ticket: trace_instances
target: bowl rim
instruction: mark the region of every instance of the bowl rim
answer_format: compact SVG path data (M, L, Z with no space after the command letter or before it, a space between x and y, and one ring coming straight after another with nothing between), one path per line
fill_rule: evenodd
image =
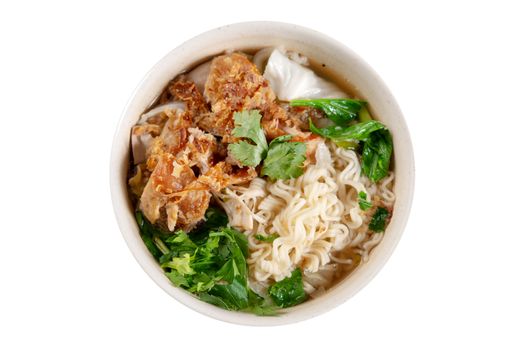
M110 188L114 213L121 233L135 259L152 280L167 293L187 307L215 319L235 324L257 326L274 326L299 322L322 314L345 302L357 293L374 278L391 256L405 229L412 204L415 178L414 157L410 134L399 106L387 86L374 70L359 56L345 45L326 35L305 27L289 23L266 21L255 21L230 24L209 30L186 41L169 52L148 71L133 92L122 113L113 138L110 163ZM395 213L384 237L383 242L373 249L373 264L369 261L355 270L365 270L356 281L353 277L353 273L333 287L323 296L292 308L285 309L283 315L262 317L246 313L225 310L201 301L189 293L171 284L159 267L158 263L154 260L141 240L133 213L130 209L127 191L127 171L122 171L128 168L123 155L129 153L129 126L136 123L135 102L138 98L147 99L153 92L150 87L171 62L179 54L193 50L217 39L224 41L237 38L244 39L250 33L264 33L269 36L279 32L276 38L285 35L297 40L306 38L333 48L340 54L350 58L358 64L369 80L380 88L384 98L388 100L389 107L403 133L401 141L393 142L396 151L398 142L402 144L403 167L405 179L400 209L395 202ZM387 236L389 241L387 247L382 245ZM195 61L185 63L193 66ZM135 117L130 125L133 114ZM402 215L396 213L400 210Z

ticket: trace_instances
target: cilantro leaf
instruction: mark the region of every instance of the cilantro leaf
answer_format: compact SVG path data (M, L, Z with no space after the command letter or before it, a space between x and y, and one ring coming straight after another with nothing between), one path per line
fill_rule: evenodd
M228 150L235 159L239 161L242 165L249 166L257 166L265 157L268 151L268 145L263 131L260 125L261 116L258 110L235 112L233 116L235 127L232 132L232 135L239 138L247 138L255 144L251 144L244 140L240 141L240 142L228 145Z
M386 222L389 216L389 212L386 208L380 207L378 207L371 220L371 221L368 226L371 231L376 232L382 232L384 231L386 226Z
M358 195L359 199L359 205L362 211L363 209L364 211L369 209L372 207L372 203L368 201L367 200L367 195L365 192L361 191L360 191Z
M271 180L295 178L303 174L303 164L306 158L306 145L302 142L287 142L293 137L290 135L285 135L275 138L270 144L266 159L265 158L261 174L263 176L268 176Z

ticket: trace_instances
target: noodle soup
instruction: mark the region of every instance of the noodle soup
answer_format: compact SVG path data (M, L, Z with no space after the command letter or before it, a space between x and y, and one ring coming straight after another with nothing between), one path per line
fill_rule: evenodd
M393 143L387 126L373 119L366 101L357 98L350 92L316 73L307 57L281 47L270 47L252 52L229 52L219 55L189 71L173 78L159 98L132 129L129 186L129 194L136 209L136 217L144 243L175 286L185 289L202 300L228 310L252 312L261 315L269 315L318 297L360 265L367 262L372 251L381 241L392 214L395 200L394 186L395 174L391 167Z

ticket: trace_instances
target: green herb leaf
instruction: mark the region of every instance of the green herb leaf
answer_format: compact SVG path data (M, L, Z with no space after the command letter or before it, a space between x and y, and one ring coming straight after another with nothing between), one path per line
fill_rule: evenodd
M384 231L386 227L386 223L389 216L389 212L386 208L380 207L378 207L371 220L369 225L369 229L374 232L384 232Z
M218 278L203 272L198 273L198 274L191 276L191 282L188 291L195 293L196 292L206 292L212 289L218 280Z
M259 316L274 316L278 314L278 307L272 303L270 299L265 299L250 289L248 292L249 307L244 310L253 313Z
M387 176L389 171L390 161L393 149L393 145L391 136L388 130L384 129L371 134L370 138L364 143L362 154L362 171L371 181L376 182Z
M249 304L248 299L248 289L245 284L244 280L236 276L231 283L227 284L215 284L210 293L220 298L230 305L231 305L237 310L246 308Z
M195 272L190 266L190 255L186 253L183 257L179 258L180 257L174 257L169 261L161 265L161 267L166 268L170 268L173 270L175 270L182 275L191 275L195 273Z
M247 251L247 238L241 233L233 229L229 228L224 228L219 231L215 231L210 233L210 238L215 237L225 237L227 241L225 246L230 254L232 260L233 259L235 264L233 266L238 269L238 273L235 273L235 276L240 276L247 282L247 265L246 261ZM243 238L239 236L242 234Z
M285 135L275 138L270 144L266 159L265 158L261 174L263 176L268 176L271 180L295 178L303 174L303 164L306 158L306 145L302 142L287 142L293 137L290 135Z
M261 116L258 110L235 112L233 116L235 125L235 127L232 132L232 135L239 138L247 138L255 144L251 144L243 140L237 143L228 145L228 149L232 156L239 161L242 165L249 166L256 166L263 160L267 153L268 149L268 145L263 131L260 125Z
M364 192L362 191L358 193L359 199L359 205L362 211L363 209L364 211L369 209L372 207L372 203L368 201L367 200L367 194Z
M176 270L171 270L173 271L166 272L166 275L173 284L178 287L189 287L189 284L186 278Z
M215 230L218 228L226 226L228 222L228 218L226 213L220 208L216 207L209 207L205 214L204 221L201 223L194 229L190 232L192 241L193 241L197 244L202 243L207 240L210 231Z
M354 120L359 116L359 111L366 105L365 101L353 99L338 98L336 99L321 99L299 100L292 100L290 103L291 106L310 106L322 110L327 117L338 125L345 125Z
M160 247L160 243L166 247L161 250L165 253L158 259L161 265L166 263L170 261L175 257L181 257L186 254L193 255L197 247L191 240L185 232L181 230L177 230L174 234L167 236L162 242L156 242ZM167 249L167 252L163 251ZM158 236L157 241L160 236Z
M336 142L349 141L363 141L367 140L374 131L385 129L385 126L379 122L372 120L352 125L347 127L337 126L331 126L323 128L317 128L310 118L310 131L319 135L325 138L331 139Z
M189 234L181 230L169 235L163 232L152 225L138 211L136 216L145 244L149 244L169 280L176 286L195 294L202 300L228 310L241 310L262 315L270 315L275 314L275 306L251 290L248 285L248 272L246 259L248 255L248 246L247 237L242 233L227 227L227 217L220 209L210 208L206 213L206 221Z
M340 147L348 146L355 149L354 142L360 141L363 142L362 157L362 171L371 181L376 182L387 176L389 170L390 160L393 149L393 145L391 135L384 125L376 121L371 120L346 127L334 126L323 128L317 128L310 118L310 130L315 133L331 140Z
M276 304L281 307L288 307L293 306L299 304L303 302L308 298L304 290L302 280L302 275L300 269L297 269L293 271L290 277L285 278L269 287L268 292L271 297Z
M143 241L147 248L154 258L158 260L164 253L159 249L155 243L154 238L158 236L163 233L151 224L143 215L141 211L135 211L135 218L137 222L141 235Z
M371 120L372 120L372 118L366 106L362 106L361 110L359 112L359 121L361 122L365 122Z
M200 300L227 310L236 310L236 307L228 302L222 298L208 293L201 293L197 296L199 296Z
M265 236L261 234L256 234L255 237L258 241L272 243L275 239L279 238L279 235L275 233L274 234L270 234L266 236Z

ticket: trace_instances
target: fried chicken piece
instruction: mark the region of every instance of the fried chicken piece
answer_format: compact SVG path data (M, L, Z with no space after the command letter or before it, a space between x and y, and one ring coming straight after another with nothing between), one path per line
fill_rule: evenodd
M147 150L148 159L147 160L147 168L152 172L155 168L159 158L165 153L175 155L185 148L188 138L188 129L192 124L191 113L187 111L182 112L178 111L176 113L168 112L169 119L165 124L159 136L154 139L151 146Z
M169 85L168 90L172 97L178 100L185 102L188 109L191 111L193 118L199 118L203 114L209 113L209 109L207 105L203 96L196 86L194 82L188 80L183 76L174 81Z
M247 167L239 168L234 166L229 163L223 161L216 164L205 174L200 176L198 180L208 186L213 191L217 192L230 185L238 184L247 182L255 178L258 175L254 167Z
M285 134L280 128L280 124L287 119L284 110L277 104L275 95L268 82L260 73L255 65L244 55L236 53L219 56L213 59L210 72L205 87L204 96L211 105L212 113L199 121L198 125L203 129L215 135L223 137L224 142L235 141L230 135L234 127L233 113L238 111L258 109L263 117L262 122L266 135L269 139Z
M188 109L202 113L209 112L209 109L202 94L194 82L190 80L184 74L170 82L161 95L158 102L161 105L178 100L186 103ZM194 114L198 116L199 113Z
M188 230L198 223L203 217L208 207L211 196L209 186L197 179L186 158L177 158L169 153L164 153L160 158L144 189L140 198L139 208L151 223L156 223L162 216L162 210L164 207L168 230L172 231L177 227L186 230Z
M197 180L191 183L182 191L176 194L175 199L169 202L166 208L167 218L167 222L169 230L173 231L176 226L186 231L190 231L197 223L203 219L211 198L211 194L208 186Z
M201 173L206 173L210 168L214 159L214 155L217 150L217 143L215 138L213 135L204 132L198 128L188 128L189 135L186 149L188 154L188 158L190 162L190 166L197 166Z
M153 143L154 138L158 136L162 130L160 126L155 124L142 124L133 126L131 133L131 143L132 149L133 161L135 165L142 163L147 159L147 151Z
M161 219L160 225L166 225L171 232L176 228L189 230L202 220L211 200L211 189L219 191L224 187L234 183L244 182L256 177L256 171L252 168L236 169L231 165L224 162L214 163L215 154L218 147L214 136L197 128L188 127L190 122L185 112L171 115L162 132L155 140L148 160L146 169L151 168L152 173L147 181L140 197L139 208L150 222L155 223ZM203 175L195 176L195 171ZM134 187L139 188L136 183ZM139 181L135 179L133 183Z
M194 174L190 167L186 164L178 164L173 155L169 153L164 153L157 158L157 163L141 195L139 207L146 217L151 223L155 223L159 219L161 214L160 209L164 207L173 194L182 191L185 187L196 179ZM181 167L176 171L176 167Z
M165 206L166 207L167 225L169 230L172 231L177 227L182 229L188 232L199 222L203 219L211 198L211 191L219 192L225 187L230 185L248 182L257 176L255 169L251 167L237 168L229 164L222 161L211 167L208 171L186 186L183 190L173 194Z
M285 111L287 115L289 122L290 126L295 127L303 131L309 131L309 121L310 117L315 123L319 118L320 119L325 117L324 113L320 110L312 107L306 106L291 106L288 104L281 104L281 106Z

